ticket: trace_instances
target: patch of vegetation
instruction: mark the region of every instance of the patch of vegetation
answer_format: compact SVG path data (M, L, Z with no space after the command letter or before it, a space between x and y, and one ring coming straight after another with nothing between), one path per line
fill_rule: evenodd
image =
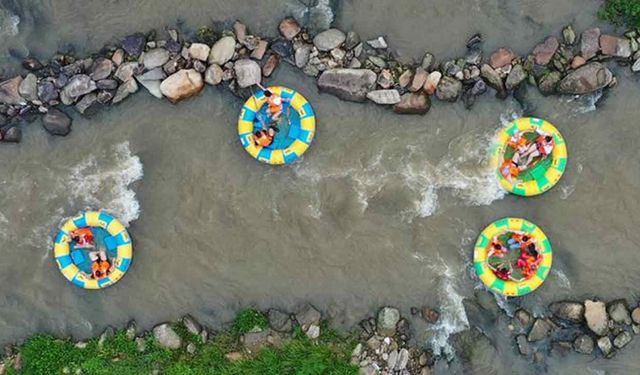
M232 330L218 334L206 343L202 343L200 337L191 334L179 323L173 327L183 340L182 348L174 351L159 347L151 336L145 336L145 349L141 352L134 340L128 340L125 330L120 330L100 344L97 338L89 341L82 349L69 340L61 340L48 335L37 335L26 341L18 350L22 358L22 369L18 373L11 367L11 361L7 361L7 375L26 374L30 375L75 374L78 370L84 375L131 374L148 374L156 370L165 375L204 375L213 374L230 375L263 374L267 375L294 374L306 375L323 374L345 375L358 373L358 368L349 364L351 351L355 345L352 339L332 330L323 322L323 335L317 340L310 340L304 334L294 335L280 347L267 347L252 356L245 355L242 359L232 362L225 357L226 353L239 351L238 333L257 327L266 328L267 317L257 310L245 310L238 315ZM197 349L193 354L187 353L186 346L190 343L195 344Z
M269 324L267 316L262 312L255 309L244 309L239 312L234 322L233 327L233 332L238 335L253 331L259 331L268 328Z
M640 28L640 0L605 0L605 2L600 9L598 13L599 17L617 26L624 26L636 28Z

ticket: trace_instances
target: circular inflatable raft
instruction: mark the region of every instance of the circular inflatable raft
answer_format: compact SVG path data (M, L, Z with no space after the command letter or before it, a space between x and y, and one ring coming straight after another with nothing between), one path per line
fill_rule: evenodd
M475 245L474 254L474 266L477 274L481 280L489 289L506 296L522 296L528 294L540 286L549 274L552 264L552 248L548 239L541 229L534 224L526 220L518 218L506 218L493 222L481 232Z
M122 278L129 268L132 260L132 241L124 225L111 216L103 212L95 211L87 211L66 221L58 232L54 242L54 256L57 264L64 277L75 285L87 289L101 289L112 285ZM91 278L92 263L89 252L103 247L112 266L112 270L104 277L97 279ZM84 231L92 237L95 244L95 249L80 248L76 242L71 239L72 233L87 227L88 231Z
M281 123L271 145L264 147L258 145L254 142L255 132L263 129L263 123L268 119L267 108L267 98L263 89L259 91L245 102L240 114L238 122L238 135L244 148L252 157L263 162L274 165L288 164L292 163L301 157L309 147L315 134L316 122L313 110L308 101L299 93L289 88L274 86L267 89L274 94L281 96L283 100L283 114Z
M500 130L497 135L497 140L492 151L491 164L496 171L496 175L504 189L514 194L522 196L533 196L541 194L552 188L559 180L565 171L567 160L567 148L563 137L555 127L545 120L531 117L517 119L508 126ZM537 137L549 135L553 140L553 147L551 153L547 156L534 159L530 168L520 171L510 163L515 152L513 144L517 143L517 139L527 140L535 143ZM517 175L509 173L505 175L504 169L509 169L510 165Z

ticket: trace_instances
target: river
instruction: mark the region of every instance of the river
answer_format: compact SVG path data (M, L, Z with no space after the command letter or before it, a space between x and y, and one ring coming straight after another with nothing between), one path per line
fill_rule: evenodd
M293 308L305 300L325 309L338 325L349 326L384 304L399 306L407 315L411 306L438 305L443 313L440 324L416 335L438 349L449 352L448 335L466 329L474 317L466 315L462 299L474 299L480 285L471 268L471 253L476 235L491 221L506 216L522 216L541 226L554 246L554 267L544 286L518 301L498 301L509 311L517 303L540 313L549 302L563 298L622 297L634 305L638 299L637 245L640 241L639 214L640 159L636 156L640 133L637 123L640 85L626 68L611 66L620 83L592 105L597 98L543 97L530 88L525 111L513 100L501 101L486 93L470 112L461 105L436 102L427 116L400 116L372 104L347 103L317 91L314 81L283 63L269 82L296 88L310 100L318 116L318 135L301 162L289 167L270 168L250 158L238 143L235 124L241 101L221 88L207 87L201 95L175 106L140 91L133 98L87 119L73 112L73 132L65 138L50 137L36 121L25 128L22 144L0 146L0 342L7 343L41 331L81 338L98 333L108 325L121 326L133 317L144 327L188 313L214 327L230 321L239 308L248 306ZM384 34L401 56L420 58L426 49L443 59L463 55L466 38L479 31L485 36L485 54L505 44L521 54L571 21L578 31L594 24L599 0L487 1L350 0L337 3L334 25L344 30L354 29L364 38ZM79 54L88 53L127 34L178 23L191 30L214 21L240 19L258 34L275 36L281 16L302 10L298 1L229 2L225 1L138 1L132 6L120 1L0 1L0 33L5 41L0 51L0 65L7 75L20 70L18 57L29 51L43 58L71 44ZM52 237L63 220L86 208L105 208L127 223L135 244L133 268L116 286L97 293L73 287L60 274L52 258ZM545 118L556 125L567 141L570 156L566 174L556 188L536 198L504 196L487 165L487 151L493 134L511 119L524 114ZM572 354L568 359L547 358L549 373L637 373L640 369L637 339L610 361ZM533 373L539 371L519 357L498 321L483 328L497 341L497 359L475 369L476 373ZM464 372L455 362L438 367L441 373ZM332 15L320 8L317 15L325 23Z

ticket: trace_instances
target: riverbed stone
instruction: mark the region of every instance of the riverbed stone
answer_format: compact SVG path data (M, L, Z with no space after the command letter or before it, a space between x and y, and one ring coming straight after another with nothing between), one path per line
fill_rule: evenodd
M140 33L137 33L126 36L121 43L122 47L126 53L134 57L138 57L143 51L146 42L146 38L144 34Z
M316 47L319 51L329 51L335 48L340 46L346 39L345 33L340 30L332 28L322 32L318 34L313 38L313 42Z
M268 42L264 40L259 40L256 46L251 53L250 57L257 60L261 60L264 56L267 50L268 46Z
M368 69L352 69L338 68L326 70L321 74L317 82L319 88L323 91L334 95L344 100L360 102L366 100L366 94L375 88L377 76L374 72Z
M600 46L599 41L601 33L600 29L596 27L588 29L582 32L581 37L580 49L582 57L588 60L594 57L600 50Z
M570 65L572 69L576 69L586 64L586 62L587 62L585 58L579 55L576 55L572 60Z
M227 62L233 57L235 50L235 46L236 42L234 38L230 36L225 36L219 40L211 47L210 52L208 59L208 63L211 64L223 65Z
M39 70L43 68L43 64L36 58L32 57L28 57L24 59L23 58L22 65L24 69L31 71L35 71Z
M599 336L603 336L607 334L609 330L608 325L608 318L605 305L603 302L599 301L586 300L584 304L585 306L585 312L584 314L587 325L592 332Z
M45 129L52 135L62 136L66 136L70 132L72 120L67 114L55 108L50 108L46 114L42 118L42 124Z
M379 310L376 321L377 330L380 335L390 337L395 335L396 331L396 326L400 318L400 313L398 309L393 307L386 306Z
M430 73L429 73L423 87L424 91L429 95L433 95L435 93L439 83L442 77L442 73L438 71L434 71Z
M79 74L72 77L67 84L60 93L63 104L69 105L76 101L77 98L81 96L89 93L97 89L96 83L87 75L83 74Z
M138 88L137 81L134 79L130 79L130 80L121 84L118 88L112 100L112 103L115 104L120 102L126 98L131 94L137 92ZM150 80L146 82L151 82Z
M59 98L59 92L52 81L42 81L38 83L37 90L38 97L42 102L47 103L55 100Z
M308 329L313 325L319 325L322 316L320 312L312 304L306 303L299 307L295 315L295 319L300 325L303 332L307 332Z
M202 330L202 325L192 316L188 314L182 318L182 322L189 333L193 335L199 335Z
M462 82L452 77L444 76L439 82L435 95L438 99L443 101L450 102L456 102L460 96L462 89Z
M533 342L540 341L546 338L551 333L552 327L550 323L544 319L536 319L532 327L527 336L528 341Z
M394 80L393 73L388 69L384 69L378 74L377 84L384 89L388 89L394 85Z
M150 50L143 53L141 57L141 62L146 69L151 69L162 66L168 61L170 57L170 52L163 48L156 48Z
M556 92L556 88L562 77L561 72L553 71L546 74L541 77L538 83L538 87L540 91L543 95L550 95Z
M205 82L209 84L214 86L219 84L222 80L223 76L223 70L220 66L216 64L213 64L209 66L205 72Z
M576 41L576 35L575 30L574 30L572 25L566 25L562 30L563 39L565 43L569 45L573 45Z
M37 89L37 78L35 74L29 73L22 81L19 86L18 91L20 96L22 96L25 100L30 101L38 100Z
M291 57L293 54L293 47L291 41L289 41L285 39L276 39L271 45L271 50L285 59Z
M133 75L137 72L139 68L139 64L136 62L128 62L120 65L114 74L114 76L122 82L126 82L133 78Z
M594 347L594 343L592 338L588 335L582 334L574 340L573 345L574 350L578 353L582 354L589 355L593 352Z
M265 63L263 64L262 69L262 75L265 77L270 77L275 70L279 65L280 61L280 56L276 54L270 54Z
M292 17L285 17L280 23L278 27L280 33L285 39L290 40L294 39L301 31L301 27L297 21Z
M513 66L513 67L510 73L509 73L505 82L505 88L508 90L512 90L518 86L527 78L527 74L524 68L521 64L517 64Z
M180 348L182 344L182 340L169 323L164 323L154 327L152 330L153 335L156 341L161 347L174 350Z
M249 59L243 59L236 61L233 68L234 70L237 82L240 88L245 88L260 83L262 75L260 67L256 61Z
M616 323L630 325L632 321L627 305L626 301L624 299L620 299L610 302L607 306L607 311L610 318L612 320Z
M637 307L633 309L631 313L631 317L634 323L636 324L640 324L640 307Z
M423 115L427 113L431 106L431 101L429 96L424 93L406 93L401 96L400 100L401 101L394 105L393 110L395 113L402 114L419 114Z
M125 52L124 50L119 48L112 54L111 59L111 60L116 67L120 65L124 60L124 56Z
M636 73L639 72L640 72L640 56L633 64L631 68L632 72Z
M627 331L624 331L617 335L613 341L613 345L617 348L620 349L622 348L632 341L633 337L632 334Z
M210 53L211 47L206 44L202 43L192 43L188 50L189 54L189 55L192 59L196 59L202 61L207 61L208 57Z
M110 59L102 58L96 59L91 68L90 76L94 81L98 81L109 77L112 71L114 63Z
M0 138L2 142L14 143L18 143L21 141L22 135L22 131L19 127L15 126L13 126L9 128L5 130L4 130Z
M308 63L309 59L313 46L310 44L304 44L297 49L296 50L294 56L295 65L299 68L303 68Z
M603 54L609 56L626 58L630 57L632 53L631 46L629 39L625 38L621 38L614 36L604 34L600 36L600 47Z
M367 44L371 47L375 49L384 49L388 48L388 44L383 36L378 36L377 38L373 39L367 41Z
M597 345L600 350L605 357L609 358L612 353L613 355L613 346L611 341L609 337L608 336L604 336L597 339Z
M426 70L421 67L417 67L414 74L412 79L411 84L408 89L412 92L416 92L422 89L428 77L428 74Z
M526 335L522 334L516 337L516 343L519 351L522 356L529 357L532 353L532 349L531 345L527 340Z
M277 309L269 309L268 314L269 323L272 329L276 331L285 333L290 332L293 328L293 324L290 315Z
M92 109L97 108L97 95L94 91L84 96L76 103L75 108L79 113L89 115L93 113Z
M535 63L541 65L547 65L551 60L551 59L558 49L559 45L558 39L550 35L543 42L539 44L534 48L533 53L535 59Z
M5 81L0 84L0 102L11 105L25 105L26 101L19 93L19 87L23 80L22 76L17 76Z
M503 67L507 65L511 64L512 60L516 57L515 53L511 49L503 47L497 50L490 56L489 65L495 69Z
M101 80L96 82L96 86L98 90L115 90L118 86L118 81L111 79L104 79L106 80Z
M97 101L102 104L106 104L106 103L110 102L113 97L113 92L110 90L102 90L97 93Z
M157 67L142 74L135 77L139 81L160 80L162 80L166 78L166 74L162 68L161 67Z
M584 321L584 306L582 303L571 301L562 301L558 302L550 303L549 308L553 315L561 320L566 321L572 323L580 323Z
M578 95L587 94L596 91L605 87L612 83L614 77L610 70L602 64L598 62L591 62L570 73L559 82L557 86L558 92L565 94L571 94Z
M382 90L377 90L371 91L367 93L367 98L377 104L386 105L400 103L400 95L398 90L392 89L384 89Z
M500 75L491 65L487 64L483 64L480 69L481 73L481 76L490 87L494 88L497 92L497 96L502 98L506 97L506 88Z
M168 98L171 102L175 103L195 95L201 91L204 85L202 75L193 69L182 69L168 77L161 82L160 89L163 95Z

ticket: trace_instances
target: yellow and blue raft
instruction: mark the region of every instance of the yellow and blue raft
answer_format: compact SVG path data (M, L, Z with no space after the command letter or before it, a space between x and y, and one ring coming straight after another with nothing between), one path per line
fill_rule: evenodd
M500 294L507 296L523 296L533 291L541 285L549 274L552 264L552 247L547 237L538 226L524 219L518 218L504 218L494 222L484 229L480 234L475 245L474 252L474 266L476 273L484 284L490 289ZM502 280L497 277L488 265L488 256L493 238L510 231L514 231L528 234L536 243L537 250L543 257L541 262L535 274L523 281L518 282L509 280Z
M292 163L301 157L309 147L315 135L316 123L314 112L309 102L299 93L289 88L274 86L267 89L273 93L283 98L283 119L273 142L270 146L264 147L255 144L253 140L255 132L263 128L263 123L268 119L267 108L267 99L262 89L245 102L239 116L238 125L238 134L243 147L253 158L272 165L279 165Z
M87 211L72 218L64 223L55 238L54 243L54 256L57 264L64 277L75 285L87 289L102 289L114 284L121 279L130 267L132 260L132 242L128 232L123 224L109 214L99 211ZM107 276L96 280L87 276L91 274L91 262L86 249L76 249L71 238L71 232L81 228L88 228L92 231L96 245L103 245L114 267L113 271Z
M496 172L497 177L504 189L514 194L522 196L533 196L541 194L555 186L565 171L568 156L566 142L560 133L551 123L537 118L530 117L516 119L508 126L500 130L497 135L497 140L493 147L491 154L491 166ZM550 135L554 138L554 146L549 158L539 163L526 172L524 176L509 180L500 172L500 168L505 159L505 154L509 140L518 133L535 132L537 130Z

